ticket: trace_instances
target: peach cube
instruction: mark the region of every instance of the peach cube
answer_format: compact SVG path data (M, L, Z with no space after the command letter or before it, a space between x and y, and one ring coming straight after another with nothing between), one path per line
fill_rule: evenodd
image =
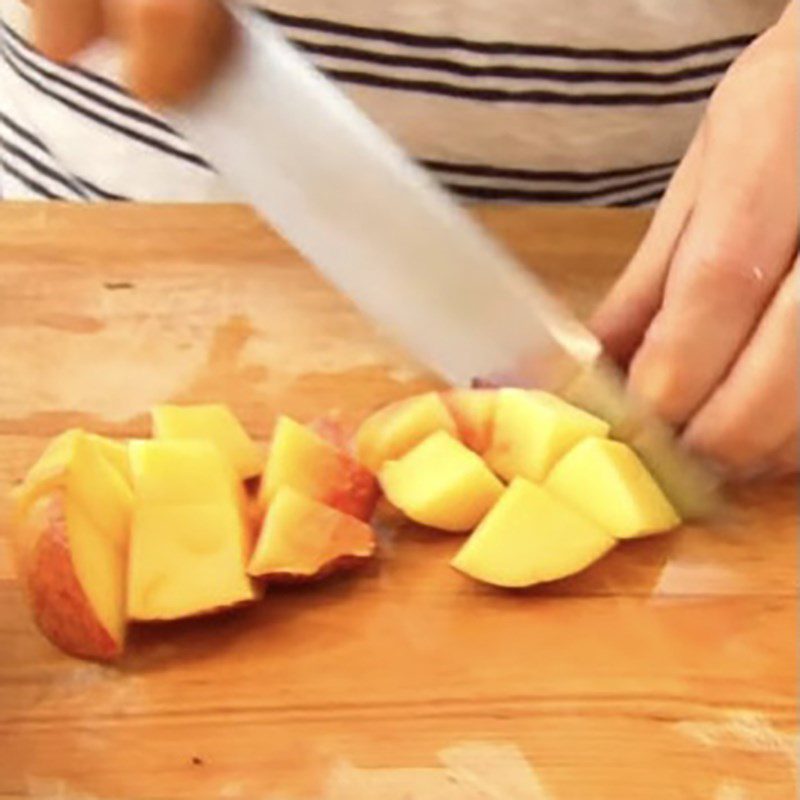
M503 485L488 468L479 456L444 431L440 431L431 435L400 459L385 463L380 472L380 481L386 497L410 519L421 524L443 530L457 532L467 531L476 526L502 493Z
M453 436L459 435L456 424L441 396L435 392L430 392L393 403L375 412L362 423L356 435L356 451L358 459L373 472L377 472L384 462L400 458L435 431L445 431Z
M507 482L518 476L536 482L542 481L559 458L582 439L588 436L608 436L609 424L547 392L510 389L500 389L491 445L484 454L487 464Z
M491 443L498 393L495 389L455 389L443 393L442 397L454 420L461 440L465 445L479 454L483 454L487 450Z
M133 517L128 572L127 610L130 618L140 620L166 620L208 613L255 600L258 595L246 572L246 564L250 554L250 540L241 484L221 451L212 442L195 440L137 442L130 445L136 500Z
M519 588L563 578L583 570L606 554L615 544L615 539L594 522L540 487L522 478L516 478L452 560L452 566L467 575L485 583L508 588Z
M590 437L580 442L557 463L546 480L545 487L586 516L593 520L618 539L628 539L666 531L680 524L679 516L647 469L632 449L623 443L600 438Z
M261 484L259 500L262 509L267 508L280 488L290 486L302 494L360 519L367 520L371 517L378 498L378 485L375 477L349 454L337 448L317 434L287 416L281 416L277 423Z
M260 474L265 460L261 449L252 439L238 420L227 406L219 404L206 404L190 406L162 405L153 409L152 414L155 438L170 440L201 439L209 441L216 445L232 465L234 470L241 480L246 480Z
M256 547L248 567L249 575L273 582L295 582L320 578L333 572L356 566L373 556L376 546L375 534L367 523L301 494L290 486L283 486L278 490L269 506Z
M52 442L15 494L14 536L23 579L36 623L48 639L65 652L82 657L103 660L113 659L123 651L125 632L124 594L125 570L132 504L131 488L119 472L103 454L96 437L80 431L71 431Z

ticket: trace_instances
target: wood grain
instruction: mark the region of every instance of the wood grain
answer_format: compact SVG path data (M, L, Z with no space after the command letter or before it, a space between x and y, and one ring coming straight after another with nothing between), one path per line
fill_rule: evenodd
M0 798L269 798L273 800L451 800L683 800L788 800L797 790L795 753L797 722L797 495L793 483L752 486L734 496L730 518L622 547L584 575L529 592L500 592L470 583L446 566L459 540L384 519L382 561L371 571L309 589L271 593L258 608L205 621L140 628L133 632L129 656L114 669L81 663L57 654L34 630L15 584L9 551L0 537ZM67 426L80 425L121 437L148 433L147 406L162 400L228 401L257 436L265 440L278 410L308 419L335 408L351 426L377 404L435 385L431 377L316 277L284 243L238 207L70 207L0 204L0 490L4 495L50 437ZM505 209L480 211L481 219L583 314L589 310L634 248L648 218L631 212Z

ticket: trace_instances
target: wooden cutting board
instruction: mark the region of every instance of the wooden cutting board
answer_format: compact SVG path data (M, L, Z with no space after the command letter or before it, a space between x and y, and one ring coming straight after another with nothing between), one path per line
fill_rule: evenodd
M258 608L207 620L134 630L129 655L115 668L82 663L58 654L35 631L13 581L10 557L0 538L0 798L199 800L207 798L373 800L785 800L794 795L797 680L797 496L792 484L756 486L738 494L727 522L625 545L582 576L528 592L509 593L473 585L447 567L459 538L388 525L380 565L364 574L314 587L270 594ZM258 437L266 438L278 410L306 419L334 409L351 425L377 404L432 386L433 379L321 282L280 239L240 207L76 207L0 204L0 493L23 474L48 438L75 424L120 437L148 434L147 406L159 401L217 400L229 403ZM648 220L635 212L494 209L480 214L486 223L580 311L587 311L626 261Z

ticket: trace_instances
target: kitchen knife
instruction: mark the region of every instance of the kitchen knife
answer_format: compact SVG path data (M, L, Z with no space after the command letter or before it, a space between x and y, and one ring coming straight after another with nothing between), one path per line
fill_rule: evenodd
M304 58L262 14L235 7L239 41L235 53L209 90L193 103L169 114L170 121L214 164L226 181L338 288L427 365L454 384L467 384L477 377L553 390L611 420L618 435L637 448L683 515L704 515L717 505L717 482L712 472L677 446L668 428L637 407L626 394L620 376L602 356L601 344L417 165L355 106L338 88Z

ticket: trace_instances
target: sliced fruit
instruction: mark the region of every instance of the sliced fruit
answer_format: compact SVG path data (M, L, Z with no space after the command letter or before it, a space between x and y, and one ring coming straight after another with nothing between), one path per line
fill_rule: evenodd
M308 429L320 436L323 439L341 451L348 452L350 448L350 438L347 434L343 425L337 415L333 414L326 414L315 419L307 425Z
M254 600L258 595L246 572L246 563L250 554L250 539L240 484L229 463L216 446L207 441L175 441L133 442L131 452L136 499L132 525L128 573L127 611L130 618L138 620L167 620L213 612Z
M24 481L14 492L18 515L24 516L27 508L39 498L48 495L56 489L62 489L70 499L74 499L96 528L115 539L123 547L127 543L133 500L131 486L120 472L105 455L110 440L78 430L71 430L51 442L36 464L32 467Z
M458 433L456 424L439 393L430 392L393 403L374 413L363 422L356 435L356 451L359 461L374 472L378 471L384 462L399 458L434 432L445 431L456 437Z
M237 491L240 483L230 463L214 445L207 441L197 440L142 440L130 443L130 456L137 506L165 503L174 504L207 504L226 503Z
M455 532L468 531L475 527L503 492L503 486L478 455L443 430L431 435L400 459L385 463L380 473L380 482L388 500L401 510L412 520L427 526Z
M88 438L96 445L100 452L107 460L118 472L123 479L130 485L132 481L127 445L121 442L106 437L91 433L87 433Z
M379 494L377 481L371 473L346 452L338 449L315 433L288 417L282 415L277 422L261 486L259 498L262 510L267 507L281 487L290 486L306 496L363 520L368 520L372 515Z
M214 505L160 504L137 508L133 520L130 557L127 608L129 618L141 621L156 620L169 620L206 614L250 602L258 597L246 573L247 533L241 517L234 505Z
M580 442L561 459L552 470L545 483L545 487L619 539L633 538L666 531L680 524L681 519L656 482L631 448L620 442L591 437Z
M535 482L542 481L556 461L583 438L590 436L606 437L609 431L609 424L549 393L516 389L503 389L499 391L491 445L484 455L487 464L499 475L509 481L516 477L523 477Z
M189 406L164 405L153 408L152 413L155 436L159 439L174 440L197 439L210 441L217 446L228 459L241 480L246 480L260 474L264 464L264 455L229 408L221 403Z
M24 520L31 546L24 568L25 582L35 621L40 629L51 642L65 652L80 657L99 660L112 660L120 655L124 647L125 629L125 554L122 548L94 526L76 502L59 489L34 502Z
M75 439L73 457L69 465L66 485L69 498L75 501L98 530L113 538L121 548L127 547L133 503L133 496L131 486L103 455L95 440L87 436L80 436Z
M615 545L615 539L594 522L585 517L541 487L521 478L516 478L450 563L457 569L480 581L501 587L519 588L566 577L581 571L605 555Z
M83 431L76 429L70 429L49 441L43 452L35 463L29 470L23 481L15 490L16 499L21 503L25 503L27 499L35 499L37 493L46 493L56 484L63 474L66 465L72 457L76 439L85 435Z
M456 424L460 439L465 445L479 454L483 454L491 444L493 427L498 395L497 391L490 389L456 389L443 393L442 397Z
M249 575L273 582L295 582L316 579L337 571L357 566L374 555L376 544L375 534L367 523L305 496L288 486L279 488L270 504L257 545L248 568Z
M129 527L130 489L82 433L77 432L69 438L70 456L65 449L59 457L64 462L45 479L39 472L36 488L30 488L17 510L14 530L21 574L30 600L35 621L46 637L64 652L86 658L110 661L123 650L125 627L124 603L126 548Z
M77 448L87 449L91 448L111 466L115 469L124 483L130 485L127 447L123 444L99 435L76 429L70 429L49 442L45 449L37 461L30 469L22 482L14 491L14 497L18 503L24 504L49 491L55 486L63 483L67 466L72 462Z

